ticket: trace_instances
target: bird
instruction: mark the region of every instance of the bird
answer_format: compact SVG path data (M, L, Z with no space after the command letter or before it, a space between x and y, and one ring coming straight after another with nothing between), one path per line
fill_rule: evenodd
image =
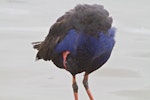
M78 86L76 80L76 75L82 73L83 71L84 75L83 80L83 84L90 100L94 100L94 98L91 92L88 84L89 74L90 74L98 69L104 65L108 60L109 59L115 44L115 39L116 28L112 26L113 20L113 19L109 14L109 12L105 9L103 5L97 4L78 4L72 9L66 12L62 16L57 19L55 23L51 26L48 34L43 41L37 42L33 42L33 48L38 50L36 57L37 60L42 59L46 61L52 61L57 67L65 70L71 73L72 77L72 85L74 96L74 100L78 100Z

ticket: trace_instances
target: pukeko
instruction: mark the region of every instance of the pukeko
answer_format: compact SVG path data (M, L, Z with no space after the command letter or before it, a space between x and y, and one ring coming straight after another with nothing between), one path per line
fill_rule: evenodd
M38 42L33 42L34 48L38 50L38 52L36 56L37 59L42 59L46 61L51 59L53 63L58 67L62 69L64 69L68 71L72 74L73 78L72 85L74 93L74 96L75 100L78 100L78 88L75 75L82 72L85 72L83 80L83 84L90 99L90 100L94 100L94 99L90 91L88 84L88 77L90 73L96 70L102 66L108 60L110 56L115 43L114 36L115 36L116 28L112 27L112 21L113 21L112 17L109 17L109 12L101 5L95 4L91 5L85 4L79 4L73 9L72 9L59 18L57 20L51 27L47 36L44 41Z

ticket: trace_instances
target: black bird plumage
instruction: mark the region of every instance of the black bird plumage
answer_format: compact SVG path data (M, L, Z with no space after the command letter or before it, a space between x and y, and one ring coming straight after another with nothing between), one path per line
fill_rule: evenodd
M66 69L67 70L75 77L76 74L83 72L85 72L85 76L89 74L102 66L109 58L112 50L115 43L114 38L116 28L112 28L112 23L113 19L109 15L108 11L104 9L105 8L101 5L96 5L98 4L90 5L85 4L83 5L78 5L73 9L72 9L59 18L57 20L51 27L47 36L44 41L40 42L36 42L32 44L34 44L34 48L38 50L38 52L36 56L37 59L42 59L46 61L48 60L52 60L57 67ZM67 51L69 51L69 53L66 58L66 61L64 58L63 53ZM65 62L65 66L67 66L67 68L64 67L64 60Z

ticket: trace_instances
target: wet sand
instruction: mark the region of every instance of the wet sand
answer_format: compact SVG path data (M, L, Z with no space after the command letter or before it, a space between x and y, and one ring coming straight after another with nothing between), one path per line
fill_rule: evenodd
M116 44L110 59L102 68L96 71L90 75L89 83L94 96L96 100L150 100L150 66L150 29L149 20L150 14L148 13L150 8L148 4L150 3L150 2L146 0L141 1L126 1L122 2L118 0L113 2L109 0L105 0L101 2L98 0L72 0L56 1L58 0L52 2L48 0L32 0L28 1L24 0L0 0L0 60L0 100L73 100L73 97L71 85L71 75L64 70L59 69L55 67L52 62L35 61L36 50L33 50L32 47L31 42L43 40L47 34L50 26L54 23L57 18L73 7L77 4L82 3L89 3L87 4L99 3L105 5L105 8L109 10L114 19L114 24L117 28L116 40ZM88 100L87 95L82 85L83 74L79 74L81 75L77 75L77 79L79 87L79 96L80 100ZM62 2L59 5L58 2Z

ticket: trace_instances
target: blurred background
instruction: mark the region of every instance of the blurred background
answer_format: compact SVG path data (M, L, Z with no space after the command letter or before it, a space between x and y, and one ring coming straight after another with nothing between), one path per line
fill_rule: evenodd
M110 12L110 16L114 18L113 25L117 28L116 39L116 44L112 54L108 62L100 69L91 74L89 83L93 93L95 100L150 100L150 43L150 19L149 21L150 15L150 5L149 7L150 1L148 0L107 0L53 0L55 1L47 0L0 0L0 100L66 100L73 100L73 94L71 84L71 75L64 70L59 69L51 62L35 61L36 51L32 47L31 43L37 41L45 40L44 39L48 33L50 26L56 21L58 17L62 16L65 12L71 9L78 4L102 4ZM80 100L88 100L88 97L85 92L82 82L83 74L79 74L81 75L77 75L77 79L79 87L79 96Z

